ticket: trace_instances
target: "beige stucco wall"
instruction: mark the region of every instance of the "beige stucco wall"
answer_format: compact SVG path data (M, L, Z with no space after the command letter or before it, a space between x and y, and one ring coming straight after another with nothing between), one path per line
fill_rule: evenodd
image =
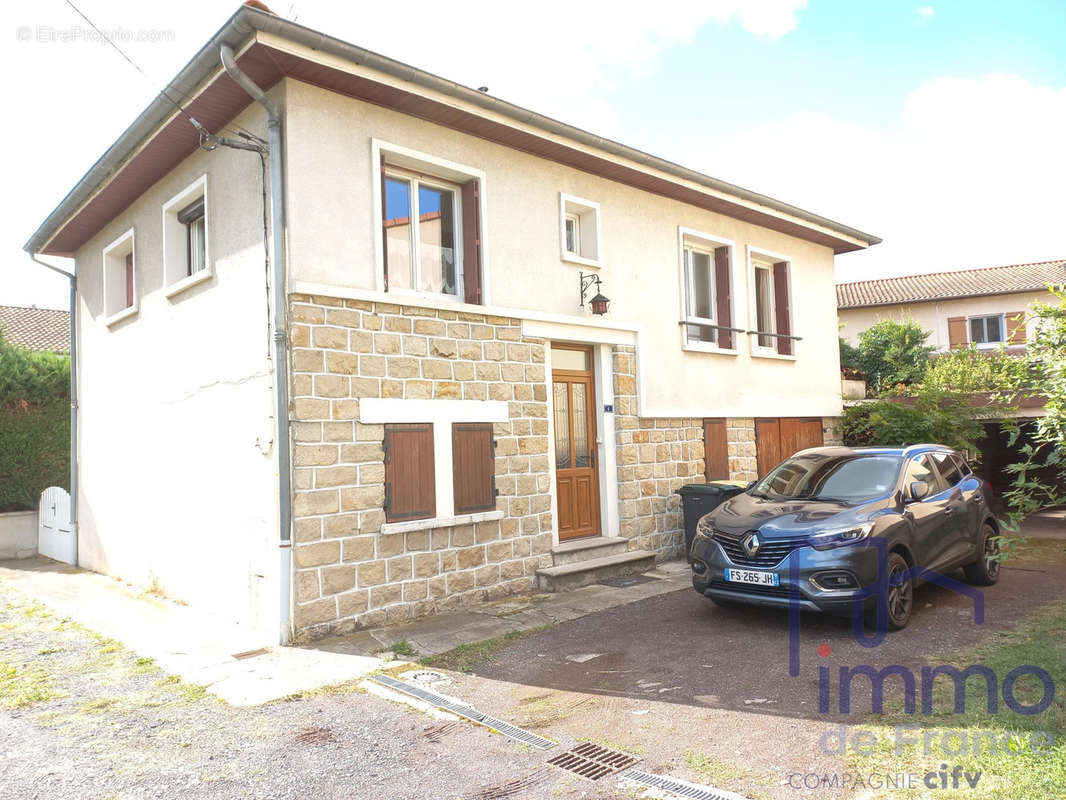
M263 242L260 162L254 153L221 149L192 154L82 247L75 256L79 291L78 317L81 466L79 564L140 585L157 587L168 595L242 624L264 642L278 641L277 497ZM162 204L206 173L208 245L216 276L169 299L164 296L162 229ZM131 227L135 230L137 314L108 328L103 319L102 250ZM266 137L263 116L251 107L233 122Z
M948 349L948 318L964 316L969 317L1030 310L1035 302L1049 302L1052 298L1048 292L1030 292L901 305L848 309L840 309L838 313L841 324L840 335L854 344L858 343L859 334L881 320L913 319L932 334L927 342L941 351ZM1034 323L1031 319L1027 324L1027 336L1032 336Z
M480 139L302 83L287 80L289 256L295 290L307 283L321 289L375 289L378 264L374 248L375 229L381 225L373 210L372 186L380 174L372 158L372 138L485 171L484 237L487 305L533 312L589 316L578 307L578 273L589 269L560 260L559 192L601 203L603 292L613 301L606 320L639 328L638 354L642 415L659 417L833 415L841 413L833 261L831 249L628 187ZM734 241L734 324L750 327L747 251L749 244L792 259L794 333L805 338L797 344L795 361L751 357L747 336L742 336L738 356L682 351L680 330L679 225Z

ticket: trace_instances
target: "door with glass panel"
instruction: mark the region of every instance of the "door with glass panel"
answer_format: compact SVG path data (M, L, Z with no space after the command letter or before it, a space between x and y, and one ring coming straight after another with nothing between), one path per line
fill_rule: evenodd
M595 400L591 349L570 346L552 345L552 392L559 537L561 541L583 537L600 535L600 523L596 451Z

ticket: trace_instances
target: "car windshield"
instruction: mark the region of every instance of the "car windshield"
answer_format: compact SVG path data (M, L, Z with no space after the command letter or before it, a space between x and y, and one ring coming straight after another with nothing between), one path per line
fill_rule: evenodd
M783 462L757 483L749 492L756 496L776 500L817 499L856 503L883 495L894 487L901 464L900 457L885 454L869 455L858 454L840 455L829 455L821 453L809 453L795 456Z

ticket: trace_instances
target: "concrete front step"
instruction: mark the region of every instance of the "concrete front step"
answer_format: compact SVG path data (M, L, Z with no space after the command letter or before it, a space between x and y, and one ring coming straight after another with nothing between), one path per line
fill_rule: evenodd
M555 592L571 590L607 579L629 575L642 573L655 567L655 553L644 550L636 550L544 568L536 571L538 591Z
M574 540L561 543L552 548L553 566L558 566L627 552L627 540L620 537L604 537L600 536Z

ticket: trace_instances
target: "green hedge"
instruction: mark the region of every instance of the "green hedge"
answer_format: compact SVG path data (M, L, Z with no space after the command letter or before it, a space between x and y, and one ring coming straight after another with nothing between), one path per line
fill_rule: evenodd
M30 351L7 343L0 330L0 512L37 508L40 493L49 486L56 485L69 489L70 460L69 399L70 362L68 356Z

